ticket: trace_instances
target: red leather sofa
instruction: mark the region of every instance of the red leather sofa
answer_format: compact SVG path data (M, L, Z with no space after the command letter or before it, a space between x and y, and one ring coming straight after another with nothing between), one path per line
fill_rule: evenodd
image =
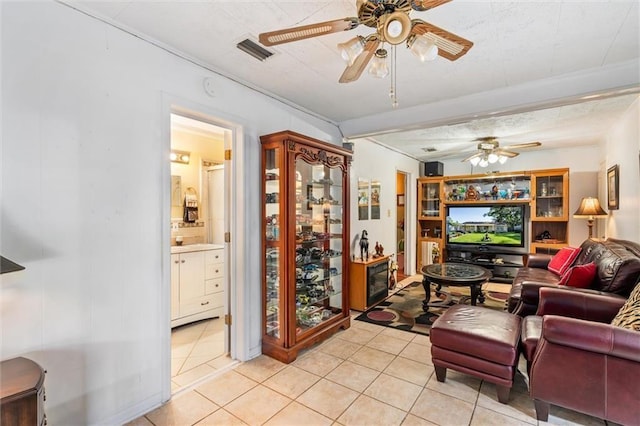
M581 252L571 266L587 264L593 262L596 266L596 275L589 288L576 290L590 293L615 295L623 300L627 298L631 291L640 280L640 244L630 241L610 238L604 241L598 241L591 239L585 240L581 245ZM507 304L507 311L523 317L535 314L538 308L539 292L540 287L557 287L561 277L546 268L553 255L536 253L529 254L525 267L519 269L514 279Z

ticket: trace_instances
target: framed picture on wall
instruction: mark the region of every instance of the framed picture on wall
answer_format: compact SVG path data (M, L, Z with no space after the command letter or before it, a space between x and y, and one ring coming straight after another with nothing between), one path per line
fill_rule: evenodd
M362 178L358 178L358 220L369 220L369 180Z
M403 194L398 194L397 197L397 206L404 206L405 204L405 195Z
M619 209L619 167L617 164L608 169L607 174L607 188L608 210L615 210Z

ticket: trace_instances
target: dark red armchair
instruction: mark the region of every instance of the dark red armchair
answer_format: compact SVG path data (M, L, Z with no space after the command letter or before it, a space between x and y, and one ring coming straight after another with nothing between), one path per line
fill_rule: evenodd
M640 425L640 332L615 326L609 324L619 310L622 303L619 298L598 294L590 294L543 287L540 291L540 303L536 316L528 317L523 321L523 331L529 334L522 336L525 356L531 356L529 371L530 381L530 394L534 401L538 420L547 421L551 404L560 406L610 421L626 425ZM534 335L536 328L540 334L537 342Z

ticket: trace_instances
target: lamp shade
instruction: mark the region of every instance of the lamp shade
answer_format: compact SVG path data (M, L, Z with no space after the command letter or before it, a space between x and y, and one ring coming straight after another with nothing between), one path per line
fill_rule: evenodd
M412 53L422 62L434 60L438 54L438 47L425 35L421 35L417 36L413 36L407 41L407 45Z
M592 219L596 217L606 217L608 214L601 206L598 199L593 197L586 197L581 200L580 205L573 215L574 218L585 218Z
M383 49L378 49L375 54L368 71L371 75L377 78L383 78L390 73L386 61L387 51Z
M351 66L354 62L357 57L363 52L365 44L365 39L361 36L357 36L345 42L338 44L338 48L340 52L343 59Z

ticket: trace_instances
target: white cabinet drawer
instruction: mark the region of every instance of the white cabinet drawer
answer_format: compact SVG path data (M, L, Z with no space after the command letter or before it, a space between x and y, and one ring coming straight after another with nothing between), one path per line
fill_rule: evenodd
M223 281L222 277L219 278L207 280L205 282L205 294L210 294L219 292L223 291Z
M216 278L221 278L223 275L224 269L224 265L222 264L209 264L205 265L205 280L208 280Z
M218 250L209 250L205 252L205 264L224 263L224 252L223 248Z
M190 315L196 313L201 312L205 310L217 308L224 305L224 300L223 293L213 293L215 294L206 295L202 297L195 299L190 300L181 304L180 309L180 315L183 316Z

